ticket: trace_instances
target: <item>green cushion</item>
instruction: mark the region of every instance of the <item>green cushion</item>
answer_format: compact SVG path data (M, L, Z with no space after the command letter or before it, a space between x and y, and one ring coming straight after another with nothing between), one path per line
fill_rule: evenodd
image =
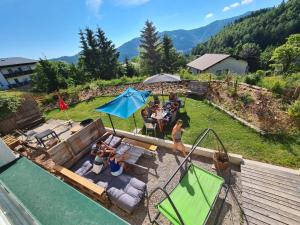
M210 213L210 209L213 207L215 200L218 196L224 181L221 177L209 172L194 165L191 165L186 173L179 183L175 188L170 194L170 198L174 203L178 211L182 218L185 225L201 225L205 223L206 219ZM180 221L177 217L175 212L168 199L166 197L161 203L157 205L158 210L166 217L175 225L181 225Z
M0 182L13 193L18 200L30 213L37 220L44 225L56 225L60 224L73 225L83 224L88 225L94 225L99 224L108 225L122 225L129 224L105 208L98 204L67 184L63 182L54 176L25 158L22 158L18 160L7 169L0 171Z

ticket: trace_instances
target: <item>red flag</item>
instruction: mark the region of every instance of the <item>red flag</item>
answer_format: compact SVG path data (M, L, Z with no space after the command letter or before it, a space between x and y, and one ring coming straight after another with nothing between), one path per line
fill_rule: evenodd
M61 96L59 96L59 106L60 110L64 110L68 109L68 105L64 102Z

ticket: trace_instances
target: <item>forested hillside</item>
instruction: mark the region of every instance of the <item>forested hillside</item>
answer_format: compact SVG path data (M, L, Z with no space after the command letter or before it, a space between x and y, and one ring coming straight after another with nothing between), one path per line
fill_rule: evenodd
M283 44L288 36L295 33L300 33L300 0L290 0L286 2L282 2L279 6L272 8L264 9L254 12L250 15L240 19L233 24L226 27L216 35L204 43L199 44L193 49L192 54L197 55L201 55L205 53L227 53L235 55L240 55L240 53L243 49L243 45L248 44L244 47L254 47L256 51L262 52L262 55L268 55L267 51L263 54L263 50L270 51L270 48Z

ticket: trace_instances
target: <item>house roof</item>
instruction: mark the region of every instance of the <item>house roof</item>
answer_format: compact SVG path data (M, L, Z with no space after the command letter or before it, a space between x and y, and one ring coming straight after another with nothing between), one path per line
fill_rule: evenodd
M128 225L128 223L113 213L70 186L24 157L23 157L0 169L0 182L21 204L32 217L41 224L50 225L64 224L73 225L83 224L88 225L103 224Z
M226 54L205 54L186 65L189 67L191 67L197 69L201 71L203 71L220 62L230 57L230 55Z
M21 57L11 57L9 58L0 58L0 68L3 67L13 66L15 65L32 64L37 62L37 60L30 59Z
M0 140L0 168L10 163L16 159L17 157L10 149L0 137Z

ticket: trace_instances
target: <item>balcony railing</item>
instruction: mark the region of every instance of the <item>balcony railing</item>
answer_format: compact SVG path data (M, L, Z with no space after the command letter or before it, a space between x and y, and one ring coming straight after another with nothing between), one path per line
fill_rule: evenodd
M17 71L10 73L4 74L2 75L6 78L11 78L20 76L24 75L33 74L34 72L34 70L28 70L24 71Z

